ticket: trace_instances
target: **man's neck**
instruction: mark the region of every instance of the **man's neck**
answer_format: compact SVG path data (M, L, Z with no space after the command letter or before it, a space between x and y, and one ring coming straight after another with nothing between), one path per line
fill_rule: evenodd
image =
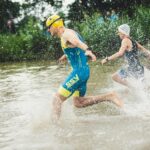
M63 34L65 30L65 27L61 27L59 30L58 35L58 37L61 37Z
M122 40L126 38L131 38L129 36L125 35L124 36L122 39Z

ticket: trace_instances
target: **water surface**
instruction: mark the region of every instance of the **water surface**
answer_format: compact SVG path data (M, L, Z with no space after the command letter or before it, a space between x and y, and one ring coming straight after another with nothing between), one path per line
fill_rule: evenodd
M111 74L117 70L118 66L110 66L91 65L91 76L88 85L87 95L95 95L100 94L114 90L118 91L125 104L123 109L119 109L113 104L105 102L85 108L78 109L74 107L71 98L66 101L63 106L63 111L60 123L59 125L52 124L50 118L51 108L51 104L54 93L56 92L61 82L63 82L70 70L68 65L57 65L56 63L44 62L30 62L28 63L25 62L21 63L6 63L0 65L0 149L5 150L79 150L150 150L150 99L149 92L145 91L141 88L135 90L129 93L124 93L125 88L115 83L111 79ZM149 72L147 71L146 76L149 77ZM135 82L135 86L137 86Z

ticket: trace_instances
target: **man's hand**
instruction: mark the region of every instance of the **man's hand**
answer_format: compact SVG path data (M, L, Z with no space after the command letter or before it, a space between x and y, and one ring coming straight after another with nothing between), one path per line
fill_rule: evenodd
M102 65L106 63L107 62L106 58L104 59L102 59L101 62Z
M58 60L59 63L63 63L66 62L67 58L66 59L66 55L62 55L64 56L61 56Z
M90 56L92 59L92 61L96 61L96 56L91 52L93 51L87 50L86 49L85 55Z

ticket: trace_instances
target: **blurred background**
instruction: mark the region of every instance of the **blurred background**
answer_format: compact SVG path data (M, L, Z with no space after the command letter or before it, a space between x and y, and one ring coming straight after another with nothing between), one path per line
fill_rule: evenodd
M88 83L87 95L98 95L106 92L117 91L124 104L123 108L119 109L111 103L104 102L90 107L79 109L74 107L71 98L64 103L60 123L61 124L55 125L51 122L51 111L53 96L70 71L69 64L62 65L55 62L64 53L61 49L59 39L52 37L47 31L45 24L46 18L53 14L59 14L64 20L66 27L71 28L80 33L99 59L110 55L118 50L121 42L116 33L118 26L124 23L130 24L131 30L131 37L149 49L150 47L150 0L0 0L0 150L82 150L150 150L150 88L145 88L150 86L150 64L148 60L141 56L142 63L145 64L145 75L144 84L136 81L131 82L134 88L128 92L125 87L113 82L111 79L112 74L124 63L120 59L103 66L98 62L89 63L91 70L91 76Z
M84 37L86 41L93 49L93 50L98 57L102 57L113 53L118 50L119 46L118 38L116 34L116 30L119 25L123 23L128 23L131 27L131 36L142 44L149 46L150 32L150 0L1 0L0 3L0 62L13 61L36 60L42 59L47 60L54 60L58 58L62 53L59 42L56 38L51 38L45 27L45 21L48 16L54 14L58 14L64 18L65 24L68 27L72 28L78 32Z

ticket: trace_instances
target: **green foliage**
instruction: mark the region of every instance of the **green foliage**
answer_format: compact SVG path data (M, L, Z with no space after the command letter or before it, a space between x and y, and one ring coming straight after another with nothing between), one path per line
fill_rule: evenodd
M1 35L0 38L0 61L10 61L14 59L14 60L18 60L20 58L21 60L22 56L22 50L21 52L22 48L21 50L22 46L22 39L21 41L20 37L16 37L16 35L10 35L12 36L6 35ZM20 51L19 53L17 52ZM14 41L15 39L15 43Z
M32 16L36 16L36 6L39 6L40 4L40 9L44 12L46 8L43 4L45 3L50 5L52 6L54 10L59 10L62 6L62 0L32 0L26 0L24 4L24 1L23 4L20 4L20 2L14 2L11 0L0 0L0 33L8 33L9 31L7 25L8 20L11 20L14 24L13 19L14 19L19 17L20 13L24 15L26 17L31 15L30 12L33 11L34 11L34 15ZM17 23L18 25L18 22Z
M10 34L4 35L0 35L0 61L16 61L38 59L53 59L58 57L55 52L55 49L59 56L60 56L58 52L58 43L53 39L50 46L49 42L50 38L49 36L44 34L44 31L39 28L38 24L34 18L30 17L31 18L28 18L27 24L23 26L22 27L19 32L19 34L15 35Z
M5 1L7 0L0 0L0 32L7 32L7 23L8 19L18 17L19 15L20 6L19 3L15 2L13 2L10 0Z
M73 21L80 21L84 18L84 14L86 14L90 16L97 11L103 14L104 16L106 13L106 11L111 11L113 9L118 13L121 15L122 15L122 13L126 12L127 15L131 17L133 17L134 13L136 12L136 8L140 6L144 7L144 6L149 8L149 0L75 0L69 7L69 9L68 18Z
M138 26L140 26L142 31L143 31L144 37L147 41L149 40L150 36L149 37L150 33L150 9L149 8L141 7L137 9L137 13L135 14L136 22L138 22Z
M74 29L81 34L89 46L91 47L98 57L104 57L112 54L118 50L120 45L120 41L116 32L119 25L126 23L131 27L131 37L138 41L142 44L146 44L149 39L149 34L150 30L149 27L149 23L150 19L147 14L150 11L147 9L139 8L135 18L131 20L129 17L125 16L120 17L118 20L114 21L106 20L100 23L98 20L101 14L96 13L91 16L84 16L84 20L81 22L73 22L72 27L70 27ZM10 34L4 35L0 35L0 61L16 61L38 59L56 59L62 55L62 51L60 46L60 42L58 38L51 37L46 31L39 28L39 23L34 17L28 17L24 19L24 22L20 26L19 33L15 35Z

